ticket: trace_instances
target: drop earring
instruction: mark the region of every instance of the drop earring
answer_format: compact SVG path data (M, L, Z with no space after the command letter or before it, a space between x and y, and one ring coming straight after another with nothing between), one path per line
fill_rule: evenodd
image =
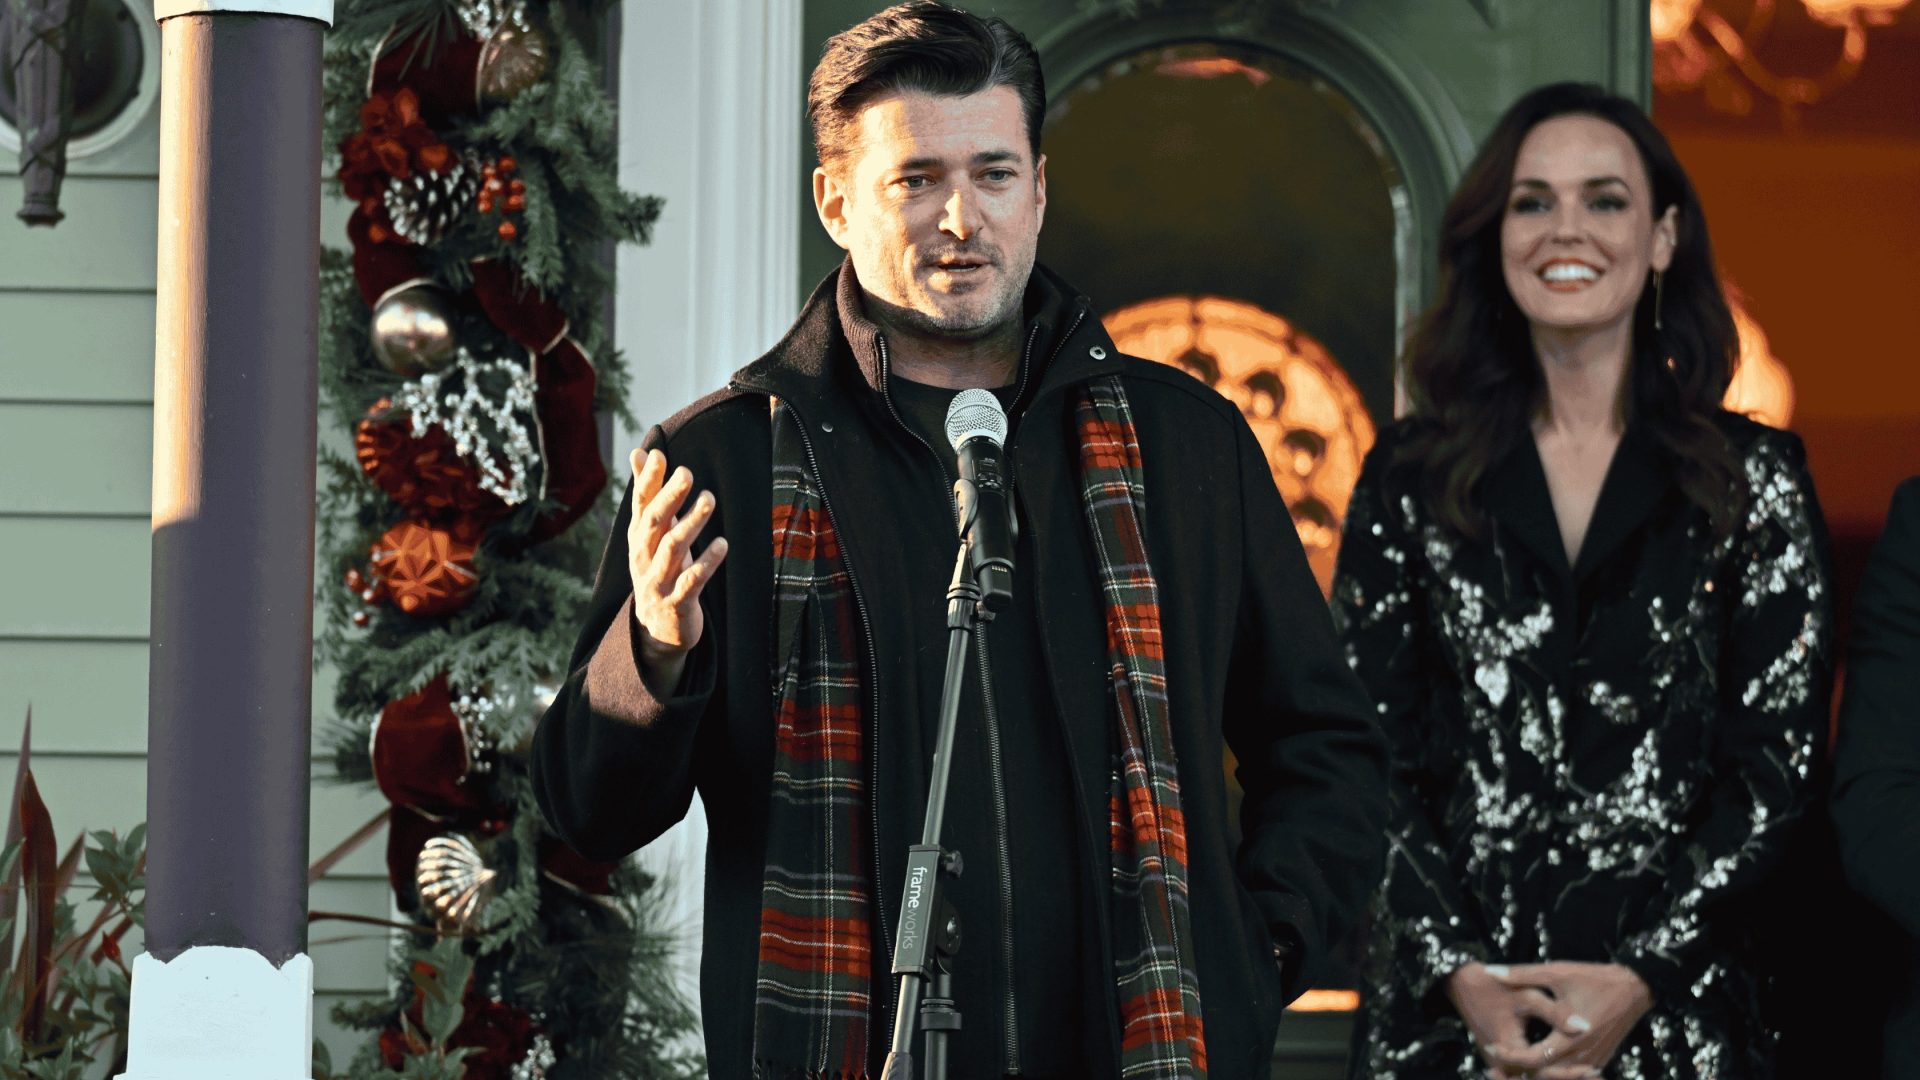
M1662 308L1664 285L1664 273L1656 270L1653 275L1653 281L1655 292L1655 306L1653 323L1656 331L1660 331L1663 325L1662 320Z

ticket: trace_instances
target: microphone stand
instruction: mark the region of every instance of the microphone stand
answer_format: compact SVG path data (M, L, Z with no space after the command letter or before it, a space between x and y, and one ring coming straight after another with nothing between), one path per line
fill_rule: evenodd
M909 847L903 902L898 920L892 973L899 978L898 1009L882 1080L916 1080L911 1040L917 1026L925 1035L925 1080L947 1080L947 1037L961 1027L961 1015L952 999L951 962L960 945L960 922L942 886L960 877L963 867L959 852L942 849L940 841L948 795L951 762L969 645L973 632L1006 606L1011 597L1005 567L983 567L979 574L988 581L984 592L971 571L972 530L977 517L976 492L972 484L963 478L956 483L960 544L947 596L948 651L921 843Z

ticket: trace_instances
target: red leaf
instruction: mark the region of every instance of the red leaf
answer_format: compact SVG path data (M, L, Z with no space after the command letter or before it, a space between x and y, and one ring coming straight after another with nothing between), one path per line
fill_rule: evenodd
M55 869L50 890L55 899L65 893L75 877L84 848L85 838L84 832L72 844ZM44 984L35 983L39 991L37 995L42 1001L51 1001L59 987L61 971L56 962L59 955L74 952L85 944L77 939L70 939L64 943L52 943L58 948L49 957L47 966L43 974Z
M21 959L15 977L28 992L20 1022L21 1037L29 1043L38 1041L46 1004L45 992L54 949L55 907L58 891L55 838L50 818L29 768L21 783L15 801L23 836L22 862L23 886L27 898Z
M0 942L0 979L4 979L12 970L14 936L12 922L17 913L17 908L22 861L17 859L4 882L0 882L0 920L6 921L7 928L5 939ZM30 764L31 706L27 709L14 787L15 797L10 803L4 844L9 847L20 840L20 825L18 809L18 795L27 776Z
M131 917L123 917L116 926L102 935L100 945L96 947L91 955L91 961L97 964L104 958L111 959L117 962L121 959L122 951L119 944L120 939L135 925ZM83 937L88 939L105 924L103 920L96 920L95 926Z
M84 848L85 838L84 833L77 837L59 862L53 880L53 886L56 897L70 888L77 872Z

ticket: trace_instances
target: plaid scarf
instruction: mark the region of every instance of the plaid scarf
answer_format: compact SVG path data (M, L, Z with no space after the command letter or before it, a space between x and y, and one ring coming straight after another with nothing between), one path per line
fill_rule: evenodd
M855 1080L870 1076L867 1056L874 977L872 896L866 753L867 689L860 670L859 621L849 576L796 420L777 402L773 414L774 699L777 732L762 912L753 1054L757 1075ZM1207 1063L1189 911L1184 818L1171 733L1157 590L1144 546L1142 463L1130 409L1117 377L1089 383L1076 405L1083 501L1098 557L1112 680L1116 756L1109 795L1115 991L1121 1019L1121 1076L1170 1080L1206 1077Z

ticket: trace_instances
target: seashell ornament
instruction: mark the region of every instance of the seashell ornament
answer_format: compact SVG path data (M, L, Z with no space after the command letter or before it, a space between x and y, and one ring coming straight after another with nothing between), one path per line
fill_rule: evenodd
M442 923L469 930L475 929L484 908L493 895L493 883L499 872L487 866L472 840L458 834L435 837L425 844L417 860L416 882L421 899L429 911Z

